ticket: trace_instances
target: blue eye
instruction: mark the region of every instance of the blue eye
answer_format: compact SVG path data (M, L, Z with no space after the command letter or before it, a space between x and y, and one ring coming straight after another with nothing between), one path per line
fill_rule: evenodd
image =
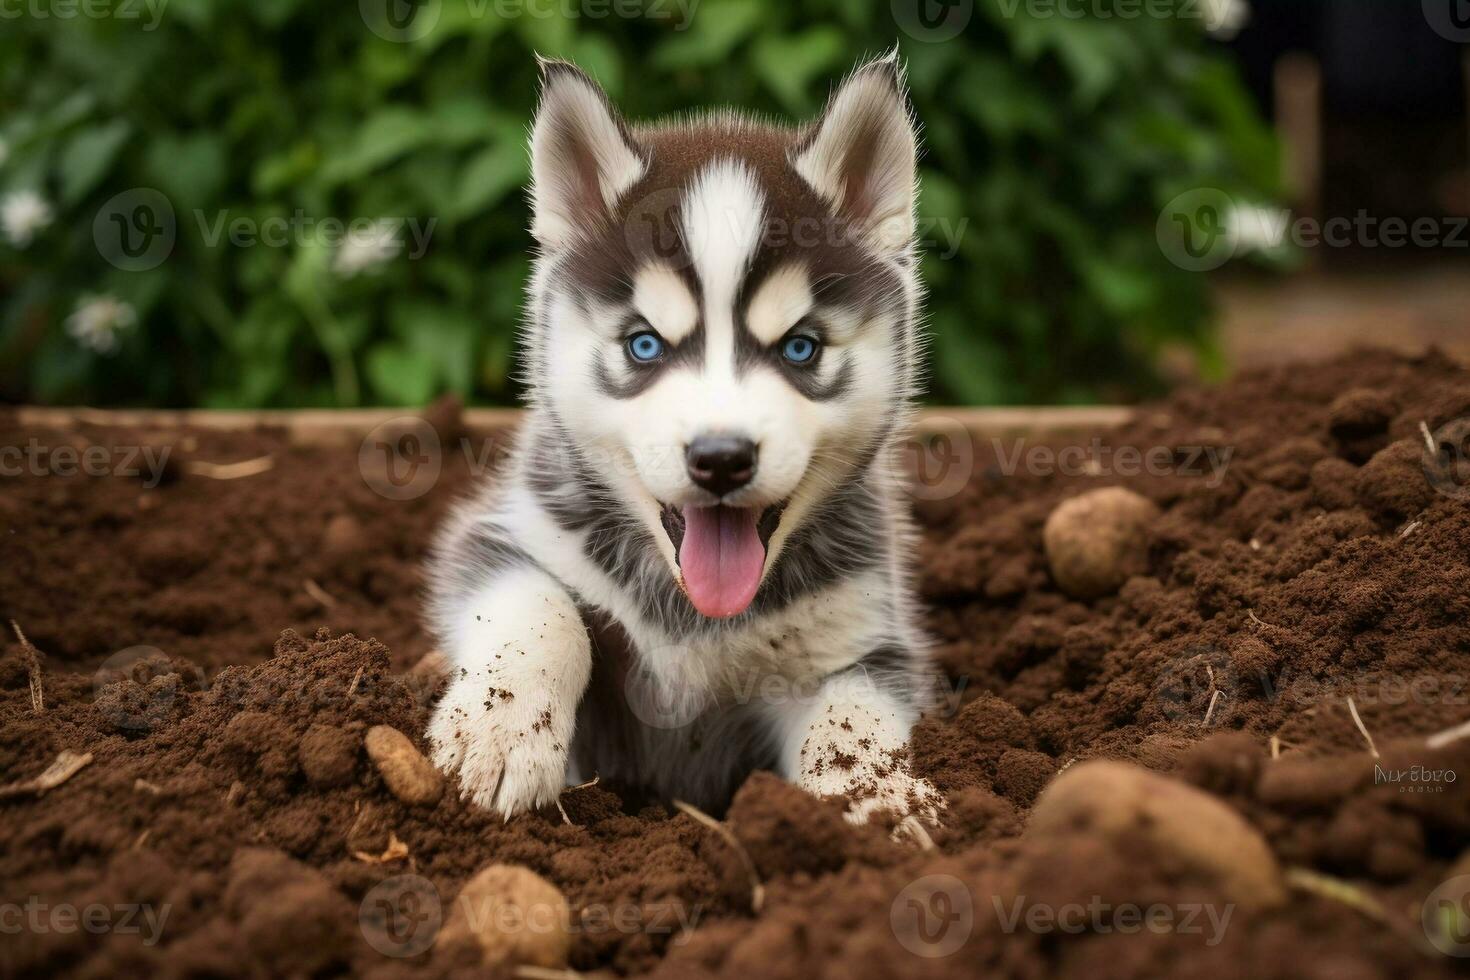
M627 342L627 350L634 360L645 363L654 361L663 355L665 348L663 340L652 332L642 332L630 337Z
M784 341L781 350L782 356L788 361L794 364L803 364L811 361L816 355L818 348L818 342L811 338L799 335L790 337Z

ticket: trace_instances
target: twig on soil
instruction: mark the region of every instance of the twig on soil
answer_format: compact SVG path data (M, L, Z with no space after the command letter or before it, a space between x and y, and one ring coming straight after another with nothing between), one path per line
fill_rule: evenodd
M1405 538L1421 526L1422 522L1416 519L1404 527L1399 533L1397 537L1401 540Z
M520 965L515 968L514 975L525 980L579 980L585 975L569 968L556 969L540 967L532 965Z
M595 774L591 780L582 783L565 789L558 796L555 802L565 824L576 826L570 818L561 801L561 796L568 792L572 792L597 785L600 779L600 774Z
M22 648L22 660L27 670L30 697L33 712L39 714L45 711L43 682L39 651L28 639L16 621L12 619L10 624Z
M929 851L937 849L931 836L916 816L910 814L902 819L891 833L890 839L896 843L901 835L905 834L913 838L922 850Z
M397 837L395 832L390 831L389 838L384 850L381 854L374 854L360 850L351 851L353 855L357 860L370 864L385 864L410 858L409 847Z
M1284 877L1288 885L1297 890L1343 905L1380 924L1418 950L1434 955L1435 951L1426 944L1421 933L1405 928L1375 897L1349 882L1307 868L1294 866L1285 869Z
M1419 424L1420 431L1424 439L1427 451L1432 456L1437 455L1437 448L1432 434L1427 425L1427 421L1421 420Z
M1274 760L1279 759L1281 752L1281 740L1278 735L1272 735L1269 742L1271 758Z
M1210 724L1218 702L1224 695L1222 691L1215 689L1209 702L1205 716L1202 723L1202 727L1208 728Z
M143 830L132 846L132 850L140 850L146 842L150 835L152 827Z
M142 792L147 792L158 796L162 791L159 786L147 780L140 778L136 778L133 787L135 791Z
M1353 720L1366 741L1370 750L1371 755L1375 758L1381 758L1373 739L1360 717L1355 704L1351 696L1346 699Z
M1431 749L1439 749L1463 738L1470 737L1470 720L1427 737L1426 746Z
M1278 629L1279 627L1261 620L1252 609L1246 609L1248 617L1256 626L1274 629Z
M184 470L187 474L202 476L217 480L233 480L257 475L268 471L273 468L275 461L274 456L268 455L252 459L226 464L195 460L184 463Z
M1388 912L1375 898L1350 883L1304 867L1287 867L1284 874L1286 882L1295 889L1334 901L1353 909L1374 920L1391 926L1392 921Z
M63 784L93 760L92 753L77 753L70 750L62 750L49 767L36 777L0 786L0 799L32 794L39 796Z
M315 601L326 608L334 607L337 603L336 599L328 593L317 583L312 578L306 578L303 584L304 591Z
M757 873L754 863L749 854L730 829L724 824L690 804L680 800L674 800L673 805L680 811L719 834L732 848L740 859L746 870L751 884L751 911L757 913L763 908L765 891Z
M354 696L362 676L365 669L365 664L359 666L349 686L346 696L349 699Z

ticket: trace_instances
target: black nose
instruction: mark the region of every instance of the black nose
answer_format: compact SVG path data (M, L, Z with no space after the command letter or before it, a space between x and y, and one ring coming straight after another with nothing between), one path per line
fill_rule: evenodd
M754 442L747 438L721 435L697 437L686 450L686 465L691 478L700 487L718 496L723 496L749 483L755 473L756 447Z

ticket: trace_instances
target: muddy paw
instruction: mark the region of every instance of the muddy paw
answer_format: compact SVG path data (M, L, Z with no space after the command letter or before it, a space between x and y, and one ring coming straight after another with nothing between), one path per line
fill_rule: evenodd
M508 818L554 801L565 784L567 752L574 720L573 712L529 691L515 696L469 676L454 681L433 714L427 733L432 747L432 762L447 774L458 774L461 796L478 805Z
M939 812L947 805L942 796L928 780L911 774L905 752L900 750L851 756L833 748L826 753L809 745L803 756L803 765L797 782L806 790L822 797L844 796L851 802L844 817L852 824L864 825L880 812L901 818L913 816L933 826L939 826Z
M946 807L946 802L934 786L922 777L916 777L905 770L877 771L870 768L865 771L827 773L830 778L817 778L814 786L803 781L809 791L825 797L844 796L851 802L844 816L849 823L862 826L879 814L889 814L899 818L915 817L931 826L940 826L939 812Z

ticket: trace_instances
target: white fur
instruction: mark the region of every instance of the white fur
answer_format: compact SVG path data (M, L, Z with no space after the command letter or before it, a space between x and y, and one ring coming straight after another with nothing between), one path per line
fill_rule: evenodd
M496 578L455 612L445 638L452 666L450 684L431 721L429 731L434 763L447 772L458 772L463 793L479 805L507 816L553 801L564 784L567 754L575 723L576 709L590 674L590 642L574 603L563 587L543 571L523 567Z
M899 94L900 73L892 57L860 67L831 99L812 142L793 162L798 172L817 190L858 221L871 245L883 252L892 253L908 249L914 234L917 146L915 127Z
M625 140L603 94L578 73L554 71L546 82L532 133L533 235L545 245L556 247L575 239L577 229L598 209L610 209L620 196L642 176L644 165ZM580 176L588 166L595 168L600 201L589 200Z
M764 198L758 183L744 165L732 160L720 160L702 170L685 200L683 219L685 241L703 288L706 335L706 381L723 384L732 378L734 367L734 305L737 291L760 242L764 226Z
M778 713L775 718L783 733L782 776L819 796L845 795L852 799L846 817L852 823L865 824L876 812L922 812L933 820L945 805L931 784L911 773L904 750L918 714L902 706L880 687L856 682L851 676L844 675L826 684L820 697L799 711Z

